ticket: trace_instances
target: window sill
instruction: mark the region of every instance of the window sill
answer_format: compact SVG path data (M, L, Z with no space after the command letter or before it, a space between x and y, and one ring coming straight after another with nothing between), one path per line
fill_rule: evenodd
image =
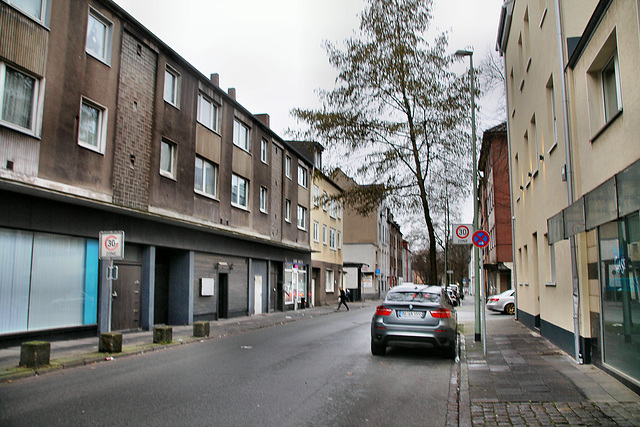
M162 171L159 172L161 176L171 180L177 182L177 180L174 176L174 175L168 172L160 170Z
M267 214L268 216L268 211L261 209L260 208L260 212L264 214Z
M219 200L216 196L196 189L194 189L194 193L203 197L219 202Z
M251 211L247 207L231 202L231 206L240 210L242 210L246 212L250 212Z
M178 110L180 110L180 107L177 105L165 99L164 100L165 104L167 104L172 107Z
M616 121L618 117L622 116L623 109L619 109L617 113L603 126L591 137L590 142L593 143L605 132L612 123Z
M306 231L304 232L308 231L306 229L299 226L297 226L297 229L302 231Z
M108 67L111 68L111 64L105 59L98 56L89 51L85 51L87 55L102 63Z
M2 121L1 123L0 121L0 126L7 128L14 131L18 132L27 136L32 137L36 139L41 140L41 138L32 131L29 129L22 128L13 124L9 122Z

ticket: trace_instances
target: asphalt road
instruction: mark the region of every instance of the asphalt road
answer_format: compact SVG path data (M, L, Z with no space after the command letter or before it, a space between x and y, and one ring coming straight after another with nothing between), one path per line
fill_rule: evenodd
M0 385L0 425L51 426L99 425L218 426L426 426L443 426L445 421L452 361L431 350L389 349L384 357L372 356L370 352L370 321L374 307L312 318L230 337L187 345L26 379Z

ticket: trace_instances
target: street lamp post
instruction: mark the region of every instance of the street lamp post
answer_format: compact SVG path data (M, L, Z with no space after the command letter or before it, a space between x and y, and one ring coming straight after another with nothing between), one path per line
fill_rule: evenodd
M471 111L472 137L473 181L473 203L474 207L473 226L474 234L478 229L478 209L477 164L476 141L475 101L475 83L473 61L473 51L465 50L459 50L454 54L459 57L469 56L470 65ZM475 244L473 248L474 254L474 264L475 320L475 342L481 341L481 314L479 260L479 251Z

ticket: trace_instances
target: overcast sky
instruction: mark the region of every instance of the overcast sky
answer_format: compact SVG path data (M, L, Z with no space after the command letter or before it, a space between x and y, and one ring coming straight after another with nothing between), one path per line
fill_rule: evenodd
M285 129L298 127L288 112L295 107L314 107L319 105L316 89L330 89L337 73L329 64L323 45L324 40L339 43L351 36L359 24L358 14L365 6L362 0L114 0L124 9L206 76L219 72L221 89L236 88L238 101L253 114L268 113L271 118L271 129L286 139ZM432 30L449 31L450 52L463 48L471 48L475 51L474 62L478 65L488 49L494 49L502 0L436 0ZM460 72L464 72L464 65L460 64ZM479 122L485 121L480 115Z
M236 88L238 101L253 114L269 113L271 128L286 140L286 128L301 128L290 115L290 110L297 107L312 108L319 106L317 89L331 89L337 72L329 65L323 44L325 40L338 44L353 35L359 24L359 14L364 8L365 0L114 0L125 10L206 76L219 72L221 89ZM429 40L442 31L449 32L449 49L452 53L459 49L474 49L474 66L478 66L489 49L494 50L502 0L435 0ZM478 134L502 121L493 113L495 100L481 100L482 111L478 116ZM468 65L467 59L456 66L456 71L463 73ZM464 222L470 222L468 212Z

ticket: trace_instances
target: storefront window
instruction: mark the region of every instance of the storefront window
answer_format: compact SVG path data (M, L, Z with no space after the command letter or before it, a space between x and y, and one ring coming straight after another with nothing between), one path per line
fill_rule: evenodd
M302 303L301 299L305 297L306 289L306 278L307 274L306 270L306 266L299 264L285 263L285 269L284 296L285 304L289 305L297 301L297 303Z
M600 270L602 293L603 353L604 363L635 379L640 381L640 216L636 213L622 220L609 223L599 227Z
M25 232L0 228L0 334L95 324L97 320L98 242L94 239L84 239L50 234Z

